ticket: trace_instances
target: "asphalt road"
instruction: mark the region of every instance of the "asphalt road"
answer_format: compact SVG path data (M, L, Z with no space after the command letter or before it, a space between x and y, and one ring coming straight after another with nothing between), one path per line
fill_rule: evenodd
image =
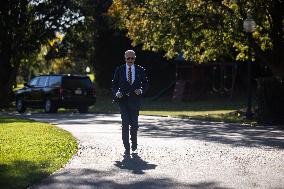
M32 187L33 189L72 188L120 189L146 189L215 188L221 189L230 188L258 188L270 188L277 189L284 188L284 130L280 130L274 127L251 127L247 126L186 120L165 117L145 116L139 116L140 126L138 137L138 148L137 153L133 153L129 159L122 156L124 151L121 138L120 115L106 114L92 114L61 113L57 114L33 114L24 116L37 120L51 123L70 132L79 140L79 151L66 166L38 184Z

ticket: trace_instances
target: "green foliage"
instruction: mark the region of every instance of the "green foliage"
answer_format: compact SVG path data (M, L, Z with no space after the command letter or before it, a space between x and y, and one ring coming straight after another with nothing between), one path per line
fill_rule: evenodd
M40 50L35 58L28 59L28 65L21 65L30 75L34 75L50 73L69 73L84 74L87 66L91 67L93 71L93 65L95 53L95 40L98 34L98 32L103 26L97 20L101 13L105 9L104 5L110 2L78 1L71 1L70 3L60 2L66 5L66 11L70 12L69 8L78 12L78 15L69 15L62 20L61 21L62 25L57 27L56 30L61 32L55 32L55 35L51 35L42 45ZM68 20L74 23L66 23Z
M15 81L20 65L28 63L28 67L34 64L31 60L35 60L37 56L36 54L40 51L42 44L46 44L48 40L53 38L56 31L62 31L80 20L80 15L73 1L67 1L43 0L22 0L24 1L17 0L15 1L6 0L1 1L0 12L0 23L1 27L0 34L0 107L7 107L11 93L11 88Z
M67 163L68 160L73 156L77 149L77 143L74 137L69 133L63 130L45 123L41 123L33 121L0 116L0 184L1 188L26 188L46 177L60 168Z
M254 50L257 56L265 61L266 52L272 51L276 44L273 45L273 38L278 38L283 45L283 33L279 36L273 35L273 27L279 27L283 30L283 2L272 0L267 1L231 0L197 0L193 1L183 0L146 0L142 1L120 0L115 0L108 14L114 17L120 16L117 20L117 24L119 28L127 29L127 34L133 41L133 45L143 44L144 49L155 51L165 51L165 55L169 58L175 57L179 54L183 54L185 58L201 63L210 61L232 59L244 61L248 58L247 53L248 46L246 36L243 30L243 20L247 17L246 13L250 11L257 24L257 28L253 35L254 39ZM277 19L272 16L282 9L282 13L277 15L282 22L279 26L275 23Z
M24 55L30 54L38 51L41 46L42 42L46 41L54 36L55 31L62 30L68 26L66 23L66 14L69 13L76 21L76 10L71 10L70 6L66 5L64 1L56 1L50 0L48 1L2 1L1 11L0 18L0 22L2 27L1 32L2 33L0 42L1 46L0 50L4 49L6 45L13 45L12 49L17 47L17 52L18 58L20 58ZM5 38L6 42L3 42Z
M66 30L65 37L62 43L63 43L64 48L67 49L66 59L67 57L70 61L70 65L69 72L78 73L85 73L85 70L87 66L92 67L92 63L95 50L94 45L94 35L96 31L97 30L93 27L91 23L93 19L89 17L85 17L84 22L85 23L80 23L75 25L71 27ZM66 72L69 69L65 69Z

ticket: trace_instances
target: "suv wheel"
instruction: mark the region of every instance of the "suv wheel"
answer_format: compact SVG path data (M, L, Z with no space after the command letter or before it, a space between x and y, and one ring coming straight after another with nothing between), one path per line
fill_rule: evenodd
M57 112L57 108L55 104L52 100L48 99L47 98L44 105L44 109L46 113L56 113Z
M19 99L16 100L16 108L19 113L24 113L26 109L25 104L24 106L24 101L23 100L19 98Z
M81 107L78 108L79 113L88 113L88 106L83 106Z

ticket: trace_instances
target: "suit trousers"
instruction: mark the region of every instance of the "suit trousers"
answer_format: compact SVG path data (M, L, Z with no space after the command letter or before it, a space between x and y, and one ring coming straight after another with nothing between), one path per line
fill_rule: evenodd
M139 127L138 124L139 109L135 108L133 108L127 103L120 103L120 110L122 122L122 138L125 149L128 150L130 149L129 138L129 127L130 129L130 134L131 138L130 139L132 143L132 145L137 145L137 132Z

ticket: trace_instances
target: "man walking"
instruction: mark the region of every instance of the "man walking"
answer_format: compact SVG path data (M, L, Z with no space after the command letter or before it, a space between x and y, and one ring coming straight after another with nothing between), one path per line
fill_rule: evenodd
M121 116L122 122L122 138L125 150L125 155L130 155L129 130L130 125L130 134L131 138L130 139L132 143L131 148L134 152L137 148L137 138L138 124L138 120L140 105L140 99L141 95L145 93L148 87L148 80L144 68L138 65L134 65L136 57L134 50L127 50L124 55L126 64L120 66L116 68L112 82L112 91L116 101L118 101L120 109Z

